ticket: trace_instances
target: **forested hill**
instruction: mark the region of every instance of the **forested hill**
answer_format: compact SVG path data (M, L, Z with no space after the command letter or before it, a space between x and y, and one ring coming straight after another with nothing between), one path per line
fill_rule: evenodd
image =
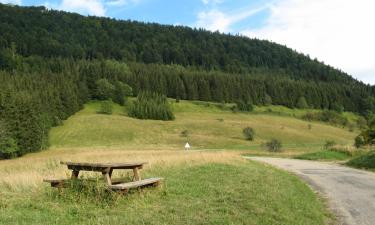
M49 10L43 7L20 7L0 4L0 47L11 48L13 42L18 54L25 56L36 55L44 57L71 57L75 59L112 59L130 62L173 64L198 67L208 70L219 70L232 73L251 73L255 68L270 71L274 70L273 76L282 74L295 79L326 81L337 81L347 83L357 82L345 73L296 52L284 46L273 43L240 36L228 35L178 26L170 26L129 21L120 21L108 18L86 17L76 14L59 11Z
M56 126L82 108L84 103L94 99L105 100L111 99L118 104L125 104L125 96L141 94L145 91L158 93L172 98L181 99L236 103L237 108L249 108L253 105L267 105L271 104L302 108L312 108L342 112L343 110L357 112L369 119L373 117L375 110L375 92L374 88L357 81L345 73L275 43L187 28L92 17L86 17L70 13L48 10L43 7L20 7L0 4L0 159L18 156L48 147L48 132L51 127Z

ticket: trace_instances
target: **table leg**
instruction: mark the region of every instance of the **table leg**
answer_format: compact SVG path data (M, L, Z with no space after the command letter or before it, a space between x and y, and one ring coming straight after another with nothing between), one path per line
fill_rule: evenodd
M71 180L72 179L77 179L79 174L79 170L72 170Z
M113 169L111 169L110 168L109 173L110 179L112 177Z
M141 180L141 178L138 167L137 167L133 169L134 177L133 176L133 181L137 181Z
M112 185L111 176L113 171L114 170L110 168L106 168L106 169L102 171L102 174L104 178L104 180L107 184L108 185Z

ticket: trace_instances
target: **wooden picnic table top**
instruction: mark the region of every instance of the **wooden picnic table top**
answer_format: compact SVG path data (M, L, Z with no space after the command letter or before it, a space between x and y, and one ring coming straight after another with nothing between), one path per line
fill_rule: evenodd
M93 169L97 168L98 169L102 168L103 169L107 168L116 169L125 169L142 168L144 164L147 164L147 162L138 162L118 163L101 163L81 162L69 162L61 161L60 163L68 166L68 168L80 169L83 170L92 168Z

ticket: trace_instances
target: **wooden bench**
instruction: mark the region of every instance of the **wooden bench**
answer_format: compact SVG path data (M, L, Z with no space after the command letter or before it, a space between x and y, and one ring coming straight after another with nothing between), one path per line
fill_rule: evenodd
M150 178L142 180L140 174L140 170L146 162L120 163L90 163L68 162L60 162L65 165L72 171L71 179L43 179L44 182L50 183L51 187L55 187L59 189L68 187L74 182L94 182L100 180L104 182L108 186L108 190L117 191L124 193L128 193L129 189L145 187L150 186L158 186L164 178ZM127 179L122 178L116 179L112 179L112 174L113 170L120 170L118 169L127 170L133 170L133 182L127 182ZM80 171L87 171L98 172L102 173L102 178L79 179L78 174L79 176Z
M69 186L73 180L71 179L44 179L43 182L50 183L51 187L60 188L64 188L69 187ZM128 180L125 178L111 178L112 184L118 184L126 182ZM95 179L97 178L88 178L86 179L78 179L74 180L75 182L78 181L90 181L92 182L101 181L105 182L103 178Z
M110 185L109 188L110 189L113 191L118 191L126 193L127 192L131 189L136 188L140 188L150 186L159 186L163 178L150 178L142 180L132 182L116 184L114 185Z

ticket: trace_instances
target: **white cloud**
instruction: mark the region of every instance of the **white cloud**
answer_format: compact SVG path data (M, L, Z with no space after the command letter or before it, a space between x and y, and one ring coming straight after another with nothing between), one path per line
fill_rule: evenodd
M245 19L250 17L255 14L261 11L267 9L268 5L257 8L246 10L238 12L225 13L216 9L212 9L208 11L203 11L198 14L198 19L195 26L207 29L213 31L229 32L231 31L231 27L232 25Z
M215 4L219 4L223 2L225 0L202 0L202 2L204 5Z
M63 0L59 6L58 5L58 9L66 11L77 12L83 14L93 15L98 16L105 16L106 11L104 7L103 2L100 0Z
M271 40L280 43L323 61L333 66L341 69L366 82L375 84L375 62L374 58L375 48L375 31L373 28L375 24L375 14L373 10L375 7L375 1L371 0L283 0L271 6L271 16L266 22L265 26L259 29L242 31L242 33L248 36Z
M140 0L109 0L111 1L107 1L105 4L108 6L116 7L123 6L130 4L136 4L140 2Z
M0 0L0 3L8 4L21 5L22 3L22 1L20 0Z

